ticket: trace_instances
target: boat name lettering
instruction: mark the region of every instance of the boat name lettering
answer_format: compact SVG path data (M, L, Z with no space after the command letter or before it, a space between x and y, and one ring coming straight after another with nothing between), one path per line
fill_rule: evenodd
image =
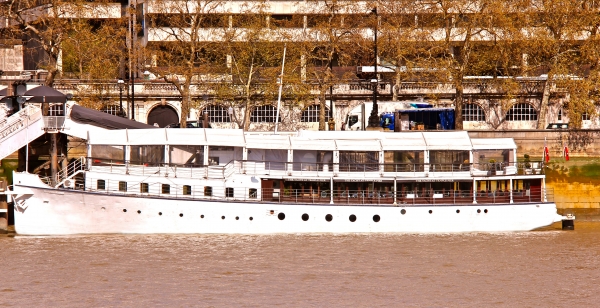
M453 182L456 180L454 179L417 179L416 182Z
M328 182L331 180L327 178L293 178L286 181L290 181L307 182Z

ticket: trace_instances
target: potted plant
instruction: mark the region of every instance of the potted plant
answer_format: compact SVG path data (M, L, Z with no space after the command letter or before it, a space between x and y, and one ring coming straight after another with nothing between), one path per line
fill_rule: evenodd
M528 154L524 154L524 161L525 173L527 174L531 174L532 172L532 168L531 170L532 164L531 166L530 156Z

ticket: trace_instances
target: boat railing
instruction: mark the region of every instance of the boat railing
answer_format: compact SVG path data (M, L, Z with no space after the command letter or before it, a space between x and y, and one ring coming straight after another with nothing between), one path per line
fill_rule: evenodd
M85 185L74 186L91 192L131 196L221 201L230 202L268 202L290 204L296 203L301 204L361 205L401 206L446 205L501 204L520 203L537 203L553 201L554 195L552 190L538 187L527 189L520 189L511 191L505 190L474 191L468 190L431 190L419 189L398 191L370 189L359 190L337 189L332 190L313 188L298 189L284 188L277 189L271 188L243 187L217 187L198 185L181 185L172 183L168 184L148 181L143 183L137 182L127 182L119 180L86 178Z
M97 158L88 158L90 169L99 172L120 173L134 175L149 176L153 175L194 178L227 178L234 174L286 176L306 176L327 177L350 176L402 176L406 177L439 176L451 176L455 174L470 175L475 177L509 175L535 175L544 174L544 162L540 161L522 162L476 163L359 163L303 163L264 161L233 160L224 165L180 164L140 161L132 161Z

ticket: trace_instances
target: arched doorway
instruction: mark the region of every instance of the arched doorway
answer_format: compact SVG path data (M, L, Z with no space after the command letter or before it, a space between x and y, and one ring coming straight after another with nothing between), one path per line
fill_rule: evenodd
M156 123L162 128L170 124L175 123L179 123L179 118L177 113L172 107L168 106L159 105L152 109L149 113L147 119L147 124L152 125Z

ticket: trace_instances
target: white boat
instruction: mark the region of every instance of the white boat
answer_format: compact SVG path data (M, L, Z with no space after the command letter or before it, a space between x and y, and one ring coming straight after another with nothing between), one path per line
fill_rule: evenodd
M230 129L139 129L90 132L87 139L88 155L71 164L50 187L46 179L27 173L14 173L13 192L16 233L32 235L107 233L237 233L242 234L383 232L420 233L524 231L546 226L562 220L546 188L541 162L517 162L517 147L512 139L471 139L465 131L402 132L398 133L338 131L334 132L256 133Z

